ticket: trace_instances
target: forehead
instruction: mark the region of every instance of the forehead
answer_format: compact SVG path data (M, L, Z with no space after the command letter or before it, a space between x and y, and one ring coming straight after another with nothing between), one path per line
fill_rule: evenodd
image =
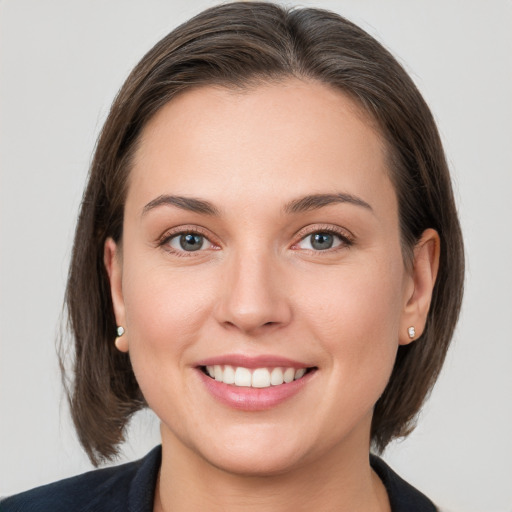
M143 130L135 156L128 197L136 195L141 201L151 201L157 194L167 193L200 196L221 204L226 194L251 190L253 196L273 195L286 201L288 196L339 191L340 187L351 193L370 196L378 194L383 185L391 186L387 174L385 143L368 115L348 96L329 86L316 82L289 79L278 83L264 84L241 90L221 87L207 86L191 89L174 98L153 117Z

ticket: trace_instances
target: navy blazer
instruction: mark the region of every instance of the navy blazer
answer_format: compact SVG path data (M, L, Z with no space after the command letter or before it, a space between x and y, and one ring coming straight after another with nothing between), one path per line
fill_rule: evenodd
M0 503L0 512L152 512L156 483L161 461L161 448L159 445L141 460L117 466L93 471L30 490L17 495L2 499ZM436 508L430 500L398 476L378 457L371 455L370 460L372 467L382 480L387 490L393 512L437 512Z

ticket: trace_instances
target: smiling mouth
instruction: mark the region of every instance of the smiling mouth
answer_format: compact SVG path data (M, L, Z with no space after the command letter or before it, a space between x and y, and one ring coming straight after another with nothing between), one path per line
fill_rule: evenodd
M307 368L280 367L268 368L264 367L251 369L239 366L237 367L229 365L209 365L200 367L202 372L211 378L219 382L239 387L268 388L272 386L278 386L289 383L302 378L308 373L315 370L315 367Z

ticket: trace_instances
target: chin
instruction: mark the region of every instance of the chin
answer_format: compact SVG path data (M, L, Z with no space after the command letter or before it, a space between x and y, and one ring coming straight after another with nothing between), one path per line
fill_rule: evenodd
M287 473L300 466L300 461L302 457L298 456L297 452L286 453L281 450L268 453L263 453L259 450L247 450L225 451L221 455L220 453L204 454L206 460L209 464L226 473L233 475L249 477L265 477L278 475Z
M283 474L298 467L307 456L307 444L303 438L300 439L291 435L288 429L281 430L278 426L269 424L256 426L238 425L234 428L227 429L222 436L201 437L198 443L189 438L188 444L200 458L211 466L233 475L261 477Z

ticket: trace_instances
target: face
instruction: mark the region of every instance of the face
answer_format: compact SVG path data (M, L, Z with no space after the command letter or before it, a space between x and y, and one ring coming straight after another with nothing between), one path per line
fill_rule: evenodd
M260 86L243 92L208 86L185 92L159 111L144 130L130 176L121 246L107 240L105 252L117 322L126 328L122 348L129 351L136 376L148 404L161 419L163 441L207 463L233 472L265 474L283 471L368 448L372 409L389 380L399 343L406 343L414 293L414 278L405 268L401 250L396 197L386 166L385 148L376 129L350 99L322 84L292 80L277 84Z

